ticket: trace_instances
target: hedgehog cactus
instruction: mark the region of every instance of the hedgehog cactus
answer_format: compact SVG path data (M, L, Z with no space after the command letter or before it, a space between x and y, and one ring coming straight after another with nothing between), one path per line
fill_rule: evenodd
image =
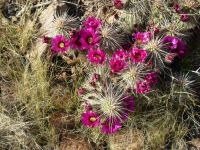
M150 6L148 0L144 0L140 1L136 0L127 0L124 4L124 6L122 10L119 10L122 12L119 19L119 24L123 27L124 31L124 32L129 33L135 31L147 21L148 16L150 12Z
M46 35L50 37L53 37L60 34L66 37L67 38L69 38L72 31L78 28L78 25L76 21L76 18L75 18L71 16L70 17L66 11L65 13L61 14L56 13L55 15L54 13L54 20L50 23L50 27L49 27L47 32Z
M81 100L84 102L85 108L84 112L82 114L82 121L85 126L88 126L92 127L97 126L101 126L102 130L103 133L106 134L110 133L111 134L115 133L120 127L121 129L121 123L122 123L127 120L128 117L130 112L134 111L135 107L134 97L126 95L124 89L119 86L109 79L109 75L105 76L102 71L98 72L92 73L84 84L84 90L86 91L79 94Z
M101 47L103 47L107 52L108 54L111 50L111 53L117 49L121 48L121 46L124 42L124 37L123 33L119 34L117 31L117 29L120 27L113 25L109 26L104 24L104 25L101 26L99 30L99 34L100 40L99 42Z
M198 83L196 79L192 75L191 77L190 72L189 72L185 74L183 73L173 73L175 74L171 76L172 80L171 85L172 83L172 90L171 88L172 97L175 101L176 102L181 105L186 105L186 106L190 103L192 104L195 100L196 102L196 96L197 92L195 88L195 87Z

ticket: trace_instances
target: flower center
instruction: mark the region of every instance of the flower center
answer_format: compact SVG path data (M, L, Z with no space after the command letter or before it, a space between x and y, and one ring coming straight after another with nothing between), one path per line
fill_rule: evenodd
M87 40L87 41L90 45L93 41L93 38L91 37L90 36Z
M138 39L136 42L137 46L138 45L142 44L142 39Z
M97 119L94 117L90 117L90 119L88 119L92 122L95 122Z
M93 56L98 60L101 60L101 56L97 53Z
M59 45L60 48L64 48L65 45L62 41Z
M141 56L141 54L140 53L136 53L134 56L135 59L139 59Z

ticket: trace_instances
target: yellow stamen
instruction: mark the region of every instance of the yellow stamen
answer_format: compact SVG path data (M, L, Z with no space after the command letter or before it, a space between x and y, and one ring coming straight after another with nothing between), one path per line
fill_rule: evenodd
M90 121L95 122L97 119L94 117L90 117Z
M60 48L64 48L64 46L65 46L63 42L62 41L59 45Z

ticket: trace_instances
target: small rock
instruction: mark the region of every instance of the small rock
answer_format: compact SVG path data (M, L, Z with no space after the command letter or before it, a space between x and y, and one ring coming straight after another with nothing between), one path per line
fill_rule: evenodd
M52 102L55 108L56 109L60 111L64 111L67 109L65 108L71 107L72 104L73 106L73 102L71 96L72 96L70 92L66 87L67 86L57 84L55 85L53 85L50 91L51 96L52 98Z
M60 145L58 150L91 150L93 149L91 145L90 143L89 145L87 138L81 135L77 134L68 134L68 135L62 138Z
M190 150L196 150L198 149L193 146L188 149Z
M55 127L57 132L61 132L63 130L70 130L74 129L75 125L74 115L68 114L57 112L56 112L52 114L50 118L50 123Z
M142 131L137 129L122 129L114 134L109 136L108 145L109 145L111 150L141 150L144 145L144 135Z
M189 142L192 146L189 150L196 150L200 149L200 138L195 138L197 139L194 139Z

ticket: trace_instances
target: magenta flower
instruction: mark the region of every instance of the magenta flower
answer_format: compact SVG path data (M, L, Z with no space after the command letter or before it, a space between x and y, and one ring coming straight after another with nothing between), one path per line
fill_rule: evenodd
M51 44L51 40L53 40L49 37L44 35L42 37L41 35L42 41L42 42L47 44Z
M125 90L127 94L128 93L131 93L132 91L132 89L130 87Z
M147 81L139 81L136 86L136 92L142 94L144 94L149 93L150 89L150 87Z
M170 63L172 63L174 59L178 54L176 53L170 53L166 55L165 58L165 62Z
M124 5L122 1L123 0L114 0L114 7L118 9L122 9Z
M120 120L118 119L114 119L110 118L108 119L103 123L102 124L102 132L105 134L114 134L118 129L122 127L120 123Z
M101 125L100 124L100 118L99 117L95 112L91 111L86 111L86 112L82 114L82 120L81 120L84 125L85 126L89 126L93 128L93 127Z
M83 95L85 93L85 89L83 88L79 88L78 91L78 95Z
M99 29L102 24L102 21L101 21L93 16L89 16L86 20L87 21L83 22L83 25L88 29L89 28L93 28L91 29L95 30Z
M128 53L122 49L120 49L115 52L113 54L112 58L120 59L125 60L127 59L128 55Z
M97 86L95 85L97 84L93 81L89 82L89 85L93 87Z
M136 47L130 51L130 56L131 62L135 62L140 63L138 62L143 62L147 56L147 54L146 50L139 49Z
M116 58L112 58L109 63L111 70L116 73L119 72L121 72L127 65L125 61L121 59Z
M94 73L92 77L92 81L95 82L101 81L100 80L100 75L95 73Z
M121 113L121 118L123 122L127 121L129 114L128 110L127 112L126 110L125 113L124 111L122 115Z
M91 29L83 30L83 28L80 32L81 36L80 41L82 43L82 47L83 49L87 49L91 48L95 46L99 46L98 42L100 38L98 37L97 32L96 34L94 30L90 28Z
M153 33L154 37L157 36L160 31L160 27L156 27L153 29Z
M56 54L56 50L55 52L51 47L50 52L51 56L52 55Z
M134 97L125 97L123 100L123 104L122 102L125 111L126 113L133 112L135 109L135 102L133 98Z
M150 84L154 84L153 85L158 83L158 77L156 73L154 72L150 72L152 73L148 73L146 77L146 81Z
M86 112L90 111L91 107L91 104L90 104L86 102L85 103L85 108Z
M80 30L79 32L73 31L72 36L71 34L71 39L70 44L73 50L74 49L83 50L83 45L81 41L80 42L81 37Z
M181 9L180 10L180 5L176 4L175 3L173 7L177 13L180 13Z
M181 15L180 20L183 22L187 22L189 20L189 16L184 12L181 12Z
M151 35L150 32L137 32L136 34L134 33L131 35L135 38L133 38L135 41L136 45L146 44L150 39Z
M167 51L172 53L176 53L178 57L182 59L182 58L186 57L188 53L188 49L185 43L183 43L181 39L171 36L165 36L162 42L164 46L167 50Z
M168 51L175 50L177 49L178 45L179 39L176 38L172 36L165 36L163 40L163 43L167 45L164 46L166 47Z
M59 35L55 36L52 40L52 50L58 53L59 52L63 53L68 50L69 46L69 42L65 37L61 35Z
M181 59L186 57L188 53L188 49L187 45L180 40L180 44L179 42L178 47L179 49L177 53L179 58L181 58Z
M94 50L92 49L88 51L87 59L91 62L97 65L98 64L104 65L103 64L107 59L107 58L103 50L101 49Z

